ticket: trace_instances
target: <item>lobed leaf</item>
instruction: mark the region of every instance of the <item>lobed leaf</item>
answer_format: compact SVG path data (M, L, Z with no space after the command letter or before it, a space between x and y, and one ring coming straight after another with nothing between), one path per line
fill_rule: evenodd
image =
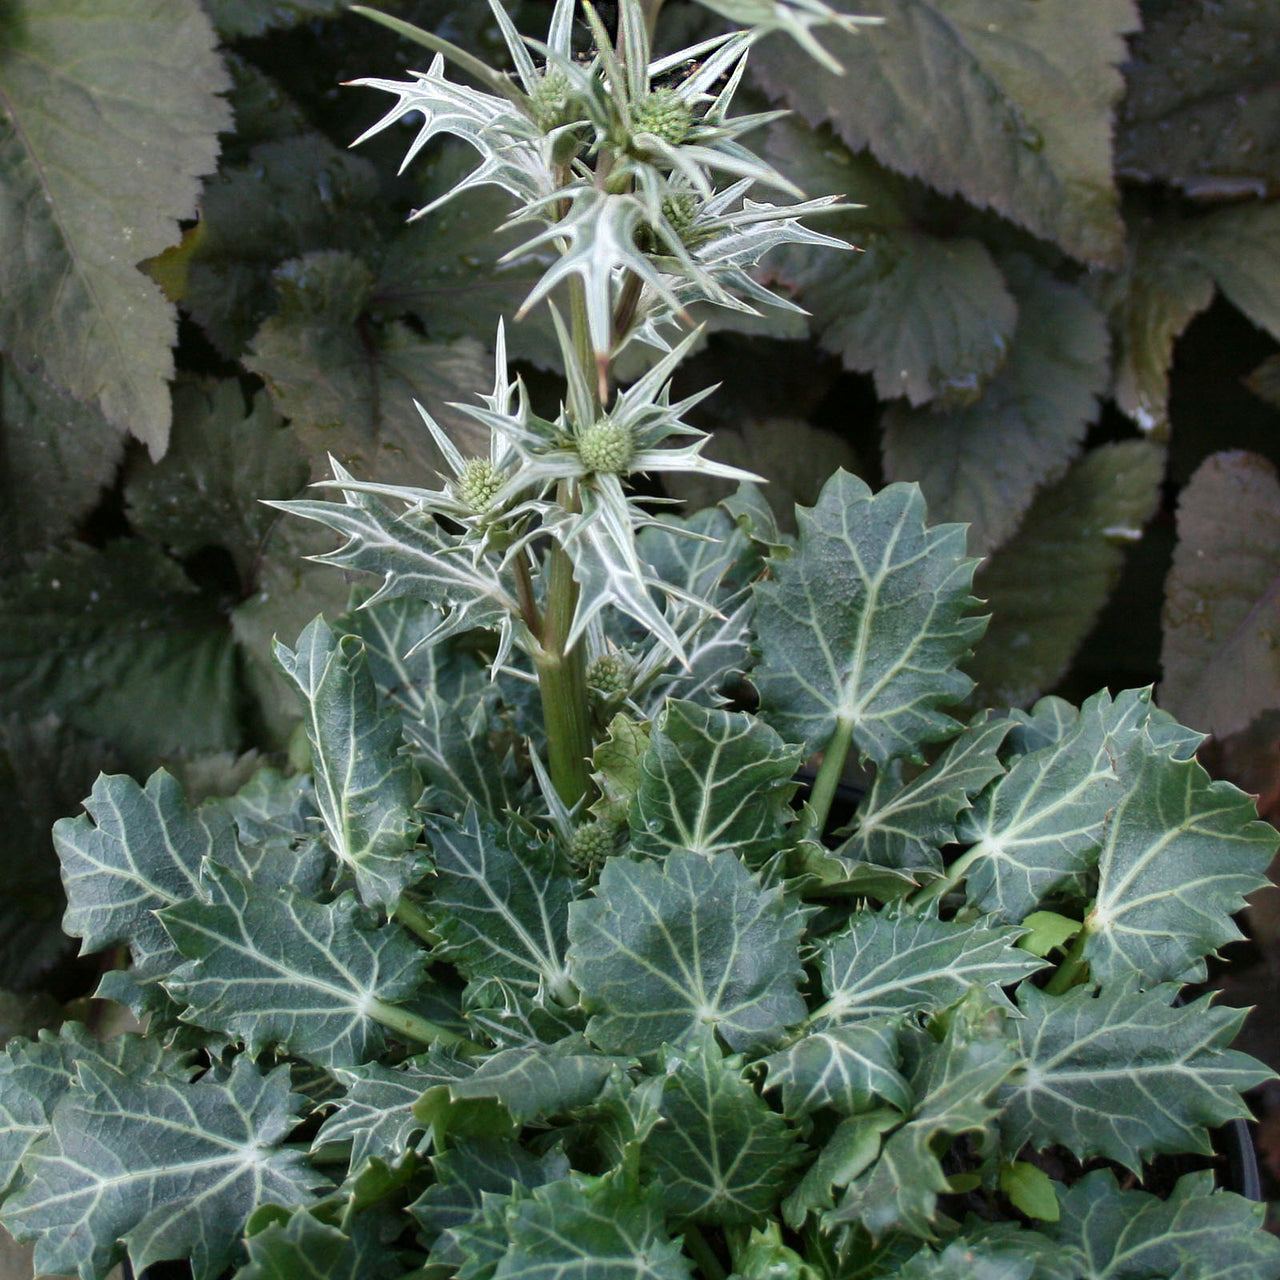
M799 1138L783 1118L769 1108L742 1075L741 1058L723 1058L709 1034L682 1052L667 1055L659 1100L661 1122L648 1133L641 1146L641 1167L659 1178L666 1212L676 1222L699 1222L717 1225L761 1224L793 1180L794 1171L804 1154Z
M678 849L711 856L730 850L746 862L759 861L777 849L784 828L794 816L789 806L800 755L765 724L746 714L702 708L691 702L668 699L651 731L647 748L639 760L639 784L631 803L632 847L642 853L661 856Z
M1181 1178L1165 1201L1141 1190L1120 1190L1111 1170L1095 1170L1060 1195L1062 1219L1051 1232L1061 1242L1079 1251L1085 1280L1117 1280L1126 1275L1183 1275L1200 1280L1248 1280L1273 1274L1280 1266L1280 1241L1263 1229L1263 1208L1239 1195L1214 1190L1212 1173L1192 1173Z
M26 1158L27 1183L5 1204L4 1223L17 1239L36 1239L36 1270L101 1280L125 1250L136 1273L164 1259L190 1258L195 1280L213 1280L232 1258L248 1216L265 1202L290 1207L306 1204L324 1179L305 1166L303 1154L280 1145L294 1125L288 1067L279 1067L264 1077L247 1058L238 1058L224 1081L206 1078L192 1084L154 1075L138 1081L110 1068L86 1081L55 1110L50 1134Z
M665 1044L679 1046L711 1027L731 1049L744 1050L774 1042L784 1028L804 1017L804 1004L795 987L802 975L797 950L803 926L801 917L785 904L780 889L766 889L729 853L710 857L674 850L660 864L615 858L606 863L594 896L575 902L569 910L569 968L591 1018L587 1035L606 1052L648 1053Z
M1214 782L1194 758L1178 758L1176 746L1153 749L1139 735L1119 758L1126 791L1109 816L1099 862L1099 882L1093 906L1086 918L1084 956L1095 979L1102 982L1137 972L1147 983L1191 979L1204 974L1203 956L1240 935L1230 917L1243 906L1244 896L1265 884L1265 871L1280 841L1275 829L1257 819L1254 800L1228 782Z
M951 736L957 725L938 708L963 697L971 683L954 668L982 632L983 620L966 617L974 561L964 558L964 530L955 524L926 529L921 494L913 486L893 485L874 495L861 480L840 470L828 481L815 507L796 509L801 532L796 553L774 567L772 579L755 585L759 663L752 677L761 694L760 716L788 740L802 742L807 752L826 749L836 733L850 733L857 749L880 766L896 756L916 757L923 743Z
M572 1004L568 963L565 957L567 920L576 884L549 849L520 836L518 832L481 824L477 808L471 804L460 821L438 816L429 822L426 835L434 855L435 887L430 910L441 941L434 954L450 960L468 980L497 977L531 997L541 990Z
M399 1261L381 1237L378 1224L374 1219L357 1217L340 1229L327 1223L306 1208L298 1208L283 1221L278 1219L247 1235L245 1243L249 1260L235 1275L235 1280L296 1280L301 1275L318 1280L395 1280L404 1274Z
M384 1043L376 1018L385 1020L387 1006L419 994L426 956L397 925L369 929L353 896L348 894L325 906L288 890L261 888L212 863L206 865L201 886L205 900L193 898L157 912L159 920L186 959L163 984L175 998L187 1002L186 1020L243 1038L252 1055L274 1045L324 1066L350 1066L376 1055Z
M363 902L393 910L402 892L420 869L412 850L421 826L413 810L421 788L411 761L401 753L401 718L381 701L371 674L365 648L357 637L337 637L319 617L301 635L293 652L277 641L276 660L304 699L304 719L311 744L317 803L334 853L353 876Z
M1028 984L1019 989L1018 1004L1024 1018L1014 1025L1027 1066L1004 1090L1002 1120L1006 1148L1064 1146L1082 1161L1100 1155L1141 1174L1144 1162L1160 1152L1211 1152L1208 1130L1250 1113L1240 1094L1271 1076L1267 1068L1244 1054L1228 1049L1243 1020L1243 1011L1209 1007L1210 997L1170 1009L1174 988L1161 986L1144 993L1132 977L1094 993L1081 986L1055 998Z
M827 1106L848 1116L869 1110L877 1099L903 1112L910 1110L913 1100L909 1087L899 1070L898 1017L873 1018L807 1035L787 1048L761 1060L768 1072L766 1090L781 1088L784 1114L795 1117Z

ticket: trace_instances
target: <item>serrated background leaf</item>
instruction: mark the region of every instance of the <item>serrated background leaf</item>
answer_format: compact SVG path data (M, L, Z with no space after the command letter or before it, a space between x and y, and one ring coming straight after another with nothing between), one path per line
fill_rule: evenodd
M827 1106L848 1115L869 1109L876 1098L906 1113L913 1101L908 1085L899 1070L898 1018L870 1019L807 1035L789 1047L762 1060L769 1073L766 1089L781 1088L784 1113L792 1117Z
M709 857L674 851L659 864L614 858L606 863L594 896L574 902L569 913L569 968L591 1017L587 1033L605 1052L646 1053L666 1044L681 1045L710 1027L735 1051L766 1045L805 1013L795 986L802 976L797 952L803 921L785 905L779 889L763 889L730 853Z
M1128 0L1097 0L1083 24L1075 0L1051 0L1028 6L1013 0L931 0L924 4L898 0L866 0L846 10L885 18L884 24L852 35L834 31L823 41L846 71L842 78L816 68L806 54L779 40L764 46L752 62L758 79L813 123L828 120L854 152L868 146L884 164L999 212L1086 262L1107 263L1119 257L1123 237L1111 171L1111 117L1123 87L1117 68L1128 56L1123 37L1138 26L1137 8ZM920 111L917 94L929 94L930 110Z
M915 486L894 485L873 496L863 481L840 471L828 481L816 507L796 509L801 531L798 552L774 568L772 579L755 585L760 663L751 676L761 695L760 716L786 739L803 743L807 752L825 749L839 723L851 728L854 746L881 766L894 756L916 756L922 743L949 736L956 723L938 708L965 696L970 682L954 668L981 633L983 620L965 617L974 562L964 557L964 531L958 526L924 527L924 502Z
M214 32L195 0L176 0L160 12L146 0L45 0L23 5L0 62L0 112L10 125L0 136L0 332L5 349L24 364L41 366L49 379L80 401L96 403L110 423L146 442L154 458L165 451L170 417L166 379L172 375L176 316L159 291L134 265L176 240L179 220L194 213L199 176L215 167L218 131L231 123L228 107L216 96L229 82L214 48Z
M304 698L304 720L311 745L317 804L328 832L330 845L340 862L353 874L362 901L393 910L403 889L415 875L417 860L412 850L421 826L413 811L420 789L411 761L401 753L401 718L378 697L363 644L355 637L337 637L319 617L300 635L295 652L276 642L276 659Z
M794 816L788 806L801 756L764 723L745 714L705 708L675 699L667 701L651 731L648 746L639 761L639 783L631 808L632 846L639 852L660 856L677 849L708 855L732 850L748 864L777 849L784 825Z
M1080 986L1059 997L1047 996L1029 984L1020 989L1018 1004L1024 1017L1013 1024L1027 1062L1024 1073L1014 1077L1002 1095L1002 1124L1007 1148L1064 1146L1082 1160L1101 1155L1141 1174L1144 1162L1160 1152L1211 1152L1208 1130L1250 1113L1240 1094L1270 1076L1266 1067L1246 1055L1227 1049L1243 1019L1240 1011L1208 1007L1209 996L1180 1008L1169 1008L1174 992L1169 986L1142 993L1136 981L1124 981L1095 994Z
M1258 455L1237 451L1212 455L1201 464L1179 497L1178 541L1164 591L1161 702L1180 719L1220 738L1242 730L1261 713L1280 707L1280 660L1275 643L1280 633L1280 609L1276 589L1280 576L1280 482L1271 463Z
M186 1020L243 1038L253 1055L275 1045L325 1067L350 1066L377 1055L385 1042L375 1018L378 1004L393 1004L418 994L425 968L425 954L397 925L369 928L351 894L324 906L291 891L261 889L214 864L208 864L201 881L206 900L190 899L161 911L158 918L188 962L175 968L163 985L177 999L187 1002Z
M1164 451L1154 443L1137 440L1099 446L1076 461L1062 478L1039 493L1014 534L975 573L974 592L990 605L992 621L964 668L978 682L970 702L1007 706L1026 705L1060 680L1091 631L1122 570L1127 548L1137 541L1157 509L1165 465Z
M1019 316L1006 364L974 404L947 410L913 409L891 404L883 419L884 465L888 479L919 481L933 519L969 522L969 550L984 555L1008 539L1042 483L1058 478L1078 449L1109 381L1108 342L1105 317L1078 288L1058 281L1028 259L1016 258L1005 261L1006 276L1018 302Z
M296 1280L301 1274L320 1280L392 1280L404 1274L400 1262L380 1237L379 1224L371 1218L356 1218L344 1231L325 1223L305 1209L297 1209L285 1223L273 1222L246 1240L249 1262L235 1273L235 1280Z
M117 1242L127 1240L130 1260L138 1272L155 1260L190 1257L196 1280L212 1280L230 1259L246 1217L260 1204L301 1205L324 1180L304 1165L301 1153L279 1147L293 1123L287 1066L263 1077L247 1059L238 1060L225 1083L208 1079L192 1084L154 1077L137 1083L118 1073L68 1097L54 1112L52 1132L27 1158L28 1182L5 1206L4 1223L17 1238L36 1239L36 1270L101 1279L122 1252Z

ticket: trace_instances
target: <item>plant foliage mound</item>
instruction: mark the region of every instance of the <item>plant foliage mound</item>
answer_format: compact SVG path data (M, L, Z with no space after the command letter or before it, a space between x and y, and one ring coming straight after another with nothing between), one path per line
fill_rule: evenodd
M0 1063L0 1218L45 1271L101 1280L115 1263L188 1259L194 1278L537 1278L1196 1280L1275 1276L1280 1244L1262 1230L1261 1208L1216 1184L1210 1131L1247 1113L1240 1095L1270 1072L1230 1046L1243 1014L1178 996L1225 943L1279 842L1245 795L1196 763L1200 740L1138 690L1005 712L959 713L973 683L959 669L984 632L961 524L930 525L914 483L873 490L840 470L782 532L747 472L710 459L671 382L696 336L677 332L695 303L752 312L777 300L750 271L770 248L841 244L799 221L834 205L804 198L739 139L768 118L730 114L754 38L780 25L811 51L836 16L817 0L712 5L749 26L660 58L649 46L656 5L623 0L616 37L585 4L593 50L578 56L571 0L556 0L545 40L523 40L493 3L517 76L500 75L438 34L404 29L434 52L428 70L370 84L396 100L373 132L411 118L410 158L439 130L471 143L480 164L455 190L492 183L513 198L522 251L547 253L522 307L545 304L567 382L558 409L541 406L509 367L501 330L491 388L454 407L479 447L463 449L422 405L420 423L448 470L437 489L360 478L336 461L325 494L276 504L329 538L321 559L363 579L349 611L274 646L277 668L300 700L310 763L291 773L263 769L232 796L193 804L171 774L100 776L82 814L56 825L70 932L90 951L127 947L132 965L108 973L98 995L130 1006L147 1028L100 1042L78 1025L11 1042ZM686 517L641 497L636 477L672 473L737 481L733 497ZM338 299L351 266L330 257L307 265L309 283ZM845 825L831 811L849 768L866 784Z

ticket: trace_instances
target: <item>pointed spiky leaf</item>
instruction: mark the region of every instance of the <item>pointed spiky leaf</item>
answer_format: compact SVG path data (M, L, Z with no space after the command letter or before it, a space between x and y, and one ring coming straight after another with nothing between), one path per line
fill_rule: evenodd
M1002 1125L1008 1150L1063 1145L1082 1161L1100 1155L1141 1174L1144 1161L1162 1152L1211 1152L1208 1130L1250 1113L1240 1094L1271 1076L1266 1066L1228 1047L1243 1021L1244 1011L1209 1007L1210 997L1170 1009L1175 989L1167 986L1145 992L1130 978L1093 992L1082 986L1054 998L1028 984L1019 989L1018 1004L1024 1017L1014 1024L1026 1061L1025 1072L1013 1079L1003 1095Z
M678 1222L692 1221L725 1226L749 1223L759 1225L789 1185L803 1150L794 1129L765 1103L743 1077L740 1057L724 1058L708 1034L680 1054L671 1054L665 1064L660 1104L662 1121L646 1136L641 1148L641 1164L661 1181L665 1210Z
M305 1209L298 1209L285 1222L273 1221L246 1238L249 1262L236 1272L235 1280L297 1280L304 1276L311 1280L394 1280L403 1275L403 1267L380 1235L380 1224L371 1218L356 1217L349 1227L339 1230Z
M350 893L325 906L292 891L263 889L213 864L207 865L201 887L208 900L191 899L161 911L158 918L188 962L175 969L165 985L175 998L188 1002L185 1020L242 1037L253 1054L274 1045L325 1066L350 1066L377 1054L385 1041L374 1016L382 1007L417 995L425 967L425 955L398 926L366 927L361 908Z
M749 864L776 850L785 824L794 816L788 806L801 756L765 724L745 714L706 709L689 702L668 699L651 732L647 749L639 761L640 779L631 812L632 845L640 852L661 856L676 848L710 855L731 850Z
M1099 882L1094 904L1085 921L1087 940L1083 953L1095 978L1104 981L1136 972L1148 983L1193 979L1204 974L1204 955L1241 936L1230 916L1244 906L1245 896L1266 884L1265 873L1280 840L1274 827L1257 819L1254 800L1228 782L1214 782L1194 758L1178 758L1177 747L1155 748L1140 734L1119 761L1126 790L1108 818L1106 837L1098 860Z
M646 1053L666 1044L681 1045L709 1026L733 1049L744 1050L773 1042L785 1027L804 1016L804 1005L795 988L802 975L797 950L804 922L786 904L779 889L764 889L732 854L722 853L710 858L676 850L659 864L615 858L606 863L594 896L574 903L570 910L570 971L592 1016L587 1033L608 1052Z
M177 327L175 310L135 265L178 240L178 221L194 213L201 175L214 169L218 131L229 126L230 110L217 95L230 86L208 20L194 0L177 0L160 11L146 0L49 0L37 6L24 5L6 29L0 80L0 343L8 354L25 365L40 364L51 381L82 402L96 403L110 423L145 442L156 459L165 452L170 422L168 386Z
M492 1098L500 1102L520 1125L571 1113L587 1105L593 1100L612 1071L627 1060L588 1053L567 1053L532 1046L503 1050L487 1059L471 1074L449 1084L450 1097L455 1101Z
M818 960L827 1001L822 1011L833 1023L882 1015L941 1009L961 998L970 987L983 986L993 998L1001 999L1000 987L1013 985L1045 963L1014 945L1022 931L1006 928L982 928L891 909L855 913L844 931L818 944Z
M243 1056L223 1082L208 1078L191 1084L154 1075L138 1082L108 1067L69 1096L55 1111L51 1133L26 1158L27 1184L5 1205L4 1224L19 1238L36 1240L36 1270L101 1280L126 1250L136 1274L160 1259L190 1258L195 1280L213 1280L232 1258L245 1221L256 1207L269 1203L289 1207L305 1204L324 1179L306 1166L301 1152L281 1146L295 1122L288 1067L280 1067L265 1077Z
M752 677L761 694L760 716L788 740L803 743L807 752L825 749L839 726L851 733L854 746L881 766L895 756L916 757L922 744L951 735L959 726L939 708L962 698L972 683L955 668L983 631L983 620L966 616L971 602L969 590L976 561L964 557L964 528L953 524L927 529L923 500L915 486L893 485L874 495L862 481L840 470L829 480L814 508L797 508L800 536L797 553L774 567L772 580L756 584L757 633L761 660Z
M381 701L370 671L365 647L357 637L337 637L319 617L301 635L293 652L277 641L275 657L304 700L304 720L311 745L316 798L332 850L355 881L362 901L391 910L418 869L413 846L421 826L413 811L421 788L411 761L401 753L401 718Z

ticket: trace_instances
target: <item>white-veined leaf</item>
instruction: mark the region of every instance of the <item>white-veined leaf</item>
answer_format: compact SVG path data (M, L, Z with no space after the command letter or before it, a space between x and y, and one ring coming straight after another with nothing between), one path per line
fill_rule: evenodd
M519 835L481 822L476 806L471 805L460 822L442 817L430 821L426 836L433 851L436 879L430 914L442 941L434 954L450 960L467 979L500 978L532 997L543 989L572 1005L565 954L567 912L577 885L557 862L552 850Z
M569 968L591 1017L588 1036L606 1052L647 1053L666 1045L682 1045L710 1026L735 1051L766 1045L804 1015L804 1004L795 987L803 975L797 953L804 919L786 904L780 889L764 889L731 853L710 857L679 851L670 853L660 864L615 858L606 863L594 896L572 904L569 920Z
M794 1117L827 1106L847 1115L871 1109L876 1098L906 1113L912 1105L912 1094L899 1069L898 1017L886 1017L863 1021L807 1035L789 1047L762 1060L769 1073L765 1089L781 1088L784 1113Z
M36 1239L35 1264L37 1271L101 1280L126 1249L136 1275L156 1260L190 1258L195 1280L213 1280L231 1259L249 1213L266 1202L287 1207L305 1204L324 1179L305 1165L303 1152L280 1145L296 1123L287 1065L264 1077L247 1058L240 1057L224 1082L207 1078L192 1084L154 1075L139 1082L107 1066L54 1111L51 1133L26 1158L27 1183L5 1206L4 1223L18 1239Z
M648 746L639 761L639 785L631 805L632 846L639 852L661 856L677 848L708 855L732 850L747 863L757 862L776 850L786 823L794 816L788 806L801 756L764 723L743 713L707 709L690 702L667 700L650 734Z
M1118 761L1125 792L1108 817L1105 838L1098 860L1099 882L1093 906L1086 917L1084 956L1095 979L1104 982L1136 971L1148 983L1202 977L1205 954L1241 936L1230 916L1244 906L1245 896L1266 884L1265 872L1280 840L1274 827L1258 819L1254 799L1226 781L1215 782L1194 758L1180 758L1182 746L1153 744L1145 733L1136 735Z
M259 1230L251 1230L245 1242L250 1261L235 1273L235 1280L297 1280L305 1276L309 1280L398 1280L404 1273L400 1262L382 1238L381 1224L374 1216L356 1217L342 1231L305 1209L297 1209L284 1221L275 1219Z
M1176 989L1167 985L1144 993L1132 977L1094 992L1079 986L1059 997L1049 996L1027 983L1019 990L1018 1003L1024 1017L1014 1025L1027 1064L1002 1095L1006 1148L1064 1146L1082 1161L1100 1155L1141 1174L1144 1161L1160 1152L1211 1152L1208 1130L1251 1113L1239 1094L1271 1076L1266 1066L1228 1047L1244 1019L1244 1011L1211 1006L1209 996L1179 1008L1169 1007Z
M752 676L761 693L761 716L788 740L802 742L808 752L825 749L836 732L851 733L856 749L880 765L897 756L916 757L922 744L949 736L959 727L939 707L963 699L972 683L955 668L984 630L984 620L967 616L975 560L965 558L963 526L925 527L924 502L915 486L893 485L874 495L860 479L839 470L827 483L814 508L797 508L800 537L797 552L774 567L772 579L755 585L760 663Z
M319 617L303 631L293 652L278 641L274 649L280 666L297 687L304 701L304 719L311 744L317 803L335 855L354 876L361 901L393 910L404 888L420 869L412 849L421 825L413 815L420 788L412 762L400 752L401 718L381 701L370 671L364 644L356 637L337 637Z
M393 1016L387 1006L419 994L426 954L396 925L367 928L355 896L348 894L325 906L286 889L263 889L214 864L207 864L202 885L206 900L192 899L158 912L162 924L187 960L163 983L174 997L187 1002L186 1021L242 1037L253 1055L274 1045L327 1067L353 1065L380 1052L384 1040L377 1020Z
M743 1077L741 1057L724 1058L709 1033L682 1053L670 1053L665 1064L659 1105L662 1120L646 1136L641 1146L641 1166L659 1178L666 1211L678 1222L700 1222L725 1226L749 1223L759 1226L791 1182L794 1169L804 1153L797 1136L782 1116L771 1110Z
M980 928L892 909L879 912L858 911L840 934L820 941L817 955L826 1001L819 1013L832 1024L879 1015L941 1009L960 999L971 986L985 987L992 998L1003 1001L999 988L1014 984L1044 966L1044 962L1014 945L1023 931L1009 928Z

